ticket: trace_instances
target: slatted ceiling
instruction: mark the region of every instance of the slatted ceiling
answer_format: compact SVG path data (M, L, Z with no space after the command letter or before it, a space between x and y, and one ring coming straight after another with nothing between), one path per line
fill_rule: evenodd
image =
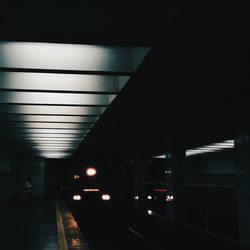
M15 141L13 140L20 141L34 141L32 142L41 141L49 141L47 142L53 141L57 142L61 141L70 142L79 142L83 140L85 136L80 137L82 138L75 136L71 137L68 134L63 137L57 134L53 137L52 135L44 134L43 135L39 134L22 134L16 135L10 134L12 135L1 135L1 139L2 137L4 139L6 136L9 141Z
M21 122L42 122L69 123L94 123L98 120L99 116L73 116L75 115L69 116L71 115L65 116L57 116L49 115L51 116L41 115L15 115L7 114L9 115L4 114L6 115L0 115L0 119L1 123L6 121Z
M209 153L218 151L222 150L233 149L234 147L234 140L228 140L221 142L217 143L213 143L209 145L205 145L201 147L190 149L186 150L186 156L190 156L200 154Z
M30 138L39 139L43 138L45 139L52 138L56 140L61 138L62 139L79 139L79 140L83 138L88 134L81 134L81 137L80 135L75 133L73 134L59 134L39 133L21 133L23 132L17 133L13 133L13 132L11 133L0 133L0 137L3 138L12 139L10 138L15 139L23 138L22 139Z
M109 46L87 45L68 44L48 43L13 42L0 42L0 53L1 63L0 67L14 68L37 69L77 70L90 71L131 72L135 71L141 62L149 51L149 48L143 47L127 47Z
M150 49L145 47L125 47L109 46L37 43L21 42L0 42L0 138L8 144L18 145L26 152L45 157L69 157L78 147L106 109L125 85L146 56Z
M89 124L73 123L55 123L49 122L51 123L43 122L24 122L26 123L18 122L1 122L0 125L0 129L4 127L5 128L31 128L33 129L38 128L45 129L43 128L50 129L71 129L82 130L82 129L86 130L86 129L88 130L92 128L93 124L87 123Z
M22 146L26 147L27 146L33 146L31 147L35 146L46 147L46 146L53 147L62 147L77 146L80 144L78 143L67 143L63 142L55 143L54 141L52 142L30 142L24 141L26 142L22 142Z
M31 115L29 114L36 115L56 115L69 116L73 115L82 116L84 115L89 116L100 116L105 111L107 107L79 106L64 106L42 105L17 105L3 104L1 105L0 106L0 110L1 114L18 114Z
M82 92L87 92L118 93L123 87L126 83L130 77L128 76L118 76L96 75L65 74L39 73L15 72L0 72L0 89L17 90L26 90L49 91L55 91Z
M29 104L64 105L83 105L81 106L90 105L96 106L100 105L107 106L112 102L116 95L108 94L110 95L96 94L82 94L76 93L78 94L66 93L57 93L35 92L29 92L21 91L23 92L11 91L3 91L0 95L0 103L5 103Z
M32 128L4 128L4 129L6 133L17 134L24 133L33 134L31 133L40 134L73 134L71 135L77 134L80 136L85 134L89 132L89 130L73 129L50 129L44 128L40 129Z

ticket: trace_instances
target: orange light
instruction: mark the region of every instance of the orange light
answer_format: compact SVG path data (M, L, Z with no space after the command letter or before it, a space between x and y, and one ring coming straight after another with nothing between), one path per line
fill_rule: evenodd
M78 175L74 175L74 179L80 179L80 176Z
M164 189L154 189L155 192L166 192L168 190Z
M86 174L89 176L93 176L96 175L96 169L92 167L91 167L86 170Z
M83 189L84 192L99 192L99 189L98 189L92 188L94 189Z

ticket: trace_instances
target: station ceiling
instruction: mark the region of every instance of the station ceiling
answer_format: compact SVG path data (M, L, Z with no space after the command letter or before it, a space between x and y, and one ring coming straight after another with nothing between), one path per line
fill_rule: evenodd
M248 56L249 40L247 34L248 27L247 16L243 9L236 6L227 6L217 1L216 8L205 3L197 3L193 1L161 1L140 4L135 1L59 1L17 1L13 0L4 2L1 8L0 25L1 54L4 46L48 44L53 48L60 44L69 48L91 48L96 46L101 49L112 50L112 55L120 57L111 63L103 63L101 59L86 62L87 67L79 67L82 53L76 49L72 58L72 52L57 51L58 60L55 64L47 59L55 53L53 49L47 54L40 51L39 60L31 61L23 51L12 47L7 61L2 59L0 68L1 90L0 110L1 116L1 137L9 147L21 152L29 136L29 146L39 138L41 145L47 144L62 145L60 141L65 140L78 149L68 154L80 156L89 150L101 150L122 151L126 157L146 157L164 153L175 148L187 148L234 138L243 131L249 131L249 67ZM36 137L42 130L48 129L46 138ZM140 58L135 68L131 67L133 61L137 54ZM80 134L83 141L76 140L74 135L77 130ZM75 60L71 66L65 60L66 56ZM32 57L32 49L26 47L28 54ZM139 48L143 53L137 53L135 48ZM54 129L60 129L60 134L55 133ZM113 48L122 48L119 53ZM127 59L128 53L133 56ZM86 95L92 98L85 99ZM93 103L94 98L98 103Z

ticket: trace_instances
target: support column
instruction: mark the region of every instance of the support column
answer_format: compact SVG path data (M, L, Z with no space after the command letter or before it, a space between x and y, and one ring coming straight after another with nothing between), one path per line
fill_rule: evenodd
M249 239L250 231L250 133L243 133L236 137L235 141L236 163L237 186L238 211L239 225L239 232L240 242L244 244L250 245L250 237Z
M181 187L183 172L183 161L185 158L185 150L179 149L178 150L174 150L171 154L170 159L169 159L171 163L171 168L173 172L172 183L173 181L173 195L174 201L173 199L174 212L174 216L173 216L175 221L180 222L182 219L182 208Z
M166 156L166 163L165 172L166 188L167 192L166 201L166 219L170 221L172 221L175 219L174 206L174 200L171 200L174 195L174 184L173 169L172 158L172 154L168 153ZM169 195L169 199L168 197Z

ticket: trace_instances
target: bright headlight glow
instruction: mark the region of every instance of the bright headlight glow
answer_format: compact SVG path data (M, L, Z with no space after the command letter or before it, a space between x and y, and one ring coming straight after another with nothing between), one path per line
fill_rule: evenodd
M97 171L96 170L95 168L91 167L86 170L86 174L89 176L95 176Z
M102 200L110 200L111 198L109 194L103 194L102 196Z
M78 201L81 200L81 196L79 195L74 195L73 197L73 201L74 200Z
M147 213L150 215L154 214L153 213L153 211L149 210L147 210Z

